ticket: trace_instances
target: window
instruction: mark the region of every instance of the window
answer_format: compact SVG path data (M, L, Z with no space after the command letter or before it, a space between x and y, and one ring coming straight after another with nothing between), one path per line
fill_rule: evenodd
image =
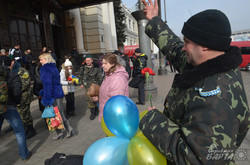
M35 21L30 21L16 18L12 18L10 21L10 32L12 43L13 46L16 43L20 43L21 49L23 51L29 48L33 51L34 54L38 54L41 50L44 43L43 28L43 24L39 22Z
M135 29L135 23L133 22L132 30L134 31Z
M241 54L250 54L250 47L241 47Z
M129 29L131 29L131 20L129 18Z

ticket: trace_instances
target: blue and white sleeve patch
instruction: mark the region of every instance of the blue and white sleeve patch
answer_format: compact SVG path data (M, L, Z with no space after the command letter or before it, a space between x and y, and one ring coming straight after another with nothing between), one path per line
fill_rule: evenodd
M220 87L217 87L216 89L209 91L205 92L204 93L202 88L199 88L195 87L195 90L198 90L200 95L203 97L213 96L218 94L221 93Z

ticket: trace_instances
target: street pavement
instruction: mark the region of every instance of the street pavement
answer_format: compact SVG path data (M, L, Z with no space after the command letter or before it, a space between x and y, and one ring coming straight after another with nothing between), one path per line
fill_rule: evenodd
M85 99L84 90L77 86L75 96L76 116L69 118L69 121L74 129L76 134L70 138L63 137L65 138L58 140L52 140L45 122L41 117L41 113L38 107L38 100L34 100L31 104L31 112L34 122L34 126L38 134L32 138L27 140L28 149L32 151L33 155L27 162L23 162L18 155L18 148L16 138L13 132L5 133L5 131L9 124L5 121L2 128L0 139L0 165L43 165L46 159L52 157L55 152L60 153L82 155L84 155L86 151L96 140L106 137L99 122L97 118L94 120L89 120L90 112L87 108L87 105ZM155 75L153 79L153 83L157 88L156 90L146 91L146 97L149 91L152 95L153 104L158 110L163 110L163 104L166 96L171 86L174 77L174 73L171 73L169 67L163 70L166 71L164 75ZM239 149L238 156L240 160L235 163L238 165L250 165L250 130ZM250 101L250 72L242 71L243 79L245 87L249 105ZM130 88L130 97L133 101L137 102L137 90ZM145 105L139 105L138 108L140 112L141 112L151 105L148 100ZM155 71L157 74L157 67ZM65 98L64 100L64 106L65 104Z

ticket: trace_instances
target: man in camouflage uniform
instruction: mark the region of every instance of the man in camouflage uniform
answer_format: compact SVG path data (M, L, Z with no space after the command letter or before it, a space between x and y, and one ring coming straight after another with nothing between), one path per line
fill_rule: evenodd
M102 82L103 78L102 76L102 72L100 68L99 67L94 65L92 56L91 55L87 55L86 58L86 65L85 65L80 68L80 75L79 79L81 86L81 88L85 87L85 93L88 105L88 109L89 108L91 113L90 120L94 120L95 118L98 114L99 109L98 111L97 103L92 100L93 99L89 98L87 94L88 90L92 83L94 83L100 86Z
M21 79L22 83L22 95L20 104L17 105L17 109L20 115L23 122L24 126L26 130L26 138L29 139L35 135L36 134L36 130L33 127L33 121L30 110L30 104L33 100L33 95L31 85L31 78L29 75L28 71L22 67L21 67L19 63L15 62L12 68L12 72L17 72Z
M172 87L167 96L164 104L165 108L163 114L156 109L152 109L141 119L139 127L143 133L160 152L165 155L169 164L190 164L194 165L201 164L234 164L235 160L234 153L241 144L248 131L250 123L249 110L241 75L238 65L243 61L238 47L230 47L231 37L231 31L230 24L225 14L217 10L207 10L199 13L191 17L184 25L182 31L185 43L183 43L158 16L158 8L157 1L153 2L149 0L149 5L143 0L145 6L144 12L149 21L145 30L148 35L173 64L179 73L175 76Z

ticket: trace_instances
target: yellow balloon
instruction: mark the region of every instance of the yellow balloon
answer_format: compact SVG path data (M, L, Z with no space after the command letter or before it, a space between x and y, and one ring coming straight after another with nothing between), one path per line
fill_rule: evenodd
M140 111L139 118L140 116L140 121L144 115L145 116L148 111L149 110L145 110L141 112Z
M145 137L140 129L138 129L138 130L134 137L138 137L137 136L141 137Z
M167 163L166 157L161 154L152 144L143 134L139 134L139 135L132 138L129 143L127 151L127 155L129 163L129 165L166 165ZM142 135L144 136L141 136Z
M104 118L102 118L101 123L102 128L104 132L108 137L115 136L107 127L104 121Z

